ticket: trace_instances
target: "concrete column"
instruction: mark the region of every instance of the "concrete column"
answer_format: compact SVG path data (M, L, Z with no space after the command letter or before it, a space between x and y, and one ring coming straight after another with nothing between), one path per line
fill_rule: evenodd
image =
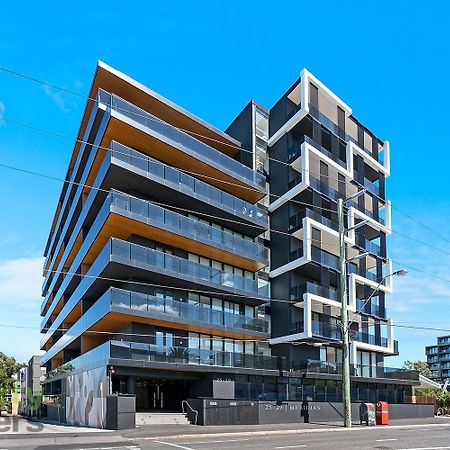
M136 392L136 377L134 376L128 376L127 379L127 394L133 394L133 396Z

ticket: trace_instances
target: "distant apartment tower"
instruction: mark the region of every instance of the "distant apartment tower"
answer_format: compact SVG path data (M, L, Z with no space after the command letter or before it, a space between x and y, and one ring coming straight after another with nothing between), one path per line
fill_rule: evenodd
M437 338L437 344L432 346L425 346L425 352L429 369L431 370L431 374L430 378L436 382L443 383L448 379L450 379L450 335L446 335Z
M338 282L336 200L362 193L346 204L346 226L359 226L346 234L348 257L367 254L349 264L349 308L353 315L351 357L354 401L387 400L400 403L407 402L417 375L385 368L384 357L398 353L384 299L392 289L385 237L391 232L390 205L385 193L385 180L389 173L389 147L353 117L351 109L306 70L282 98L269 110L251 100L224 133L108 65L99 62L45 251L42 315L42 363L47 369L46 394L63 396L68 422L103 426L105 397L110 392L136 394L137 409L179 409L183 400L190 398L339 401L341 397ZM383 279L379 292L364 306L365 300Z

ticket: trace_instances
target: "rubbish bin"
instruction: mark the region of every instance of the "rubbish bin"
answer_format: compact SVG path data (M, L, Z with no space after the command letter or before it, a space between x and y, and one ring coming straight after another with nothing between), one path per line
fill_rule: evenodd
M389 421L388 407L388 403L384 401L379 401L378 403L377 401L376 412L376 424L379 425L388 425Z
M376 421L375 420L375 407L373 403L363 403L363 401L360 405L360 424L364 423L365 421L366 425L371 426L375 425Z

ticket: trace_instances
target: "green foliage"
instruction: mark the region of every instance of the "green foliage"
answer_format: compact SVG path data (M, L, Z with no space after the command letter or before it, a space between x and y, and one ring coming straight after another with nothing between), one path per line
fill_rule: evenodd
M408 360L403 364L403 368L411 370L415 370L419 372L422 375L426 377L430 377L431 375L431 371L429 368L427 363L423 361L411 361Z
M0 353L0 391L5 392L11 391L14 387L15 380L12 378L14 374L16 374L22 366L12 357L8 357L8 356L1 352Z
M48 379L64 374L72 372L73 368L74 367L70 364L64 364L48 372L47 373L45 377Z
M419 396L428 396L435 397L437 392L441 390L438 389L426 388L414 388L414 395Z

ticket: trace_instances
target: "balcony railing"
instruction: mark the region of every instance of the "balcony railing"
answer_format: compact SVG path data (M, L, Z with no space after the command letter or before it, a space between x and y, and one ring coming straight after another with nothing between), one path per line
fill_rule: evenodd
M340 198L345 198L345 192L341 193L340 193L331 187L326 183L321 182L320 180L310 174L309 177L309 183L312 188L318 191L327 196L331 199L335 201L336 201Z
M191 218L141 199L127 195L117 191L113 191L110 195L110 200L113 208L119 212L124 211L137 218L151 225L155 225L165 230L200 241L212 246L221 248L243 256L252 259L260 261L264 263L268 263L268 249L250 239L245 239L238 235L225 231Z
M112 238L108 243L111 247L111 255L115 257L118 261L122 261L126 264L141 265L146 266L154 270L159 271L164 270L175 275L187 276L197 281L203 281L217 285L223 288L228 288L235 289L258 295L264 296L268 296L268 286L258 286L258 281L250 278L235 274L222 271L222 270L207 266L176 256L118 239Z
M118 341L110 341L110 358L117 359L123 359L139 362L151 362L190 365L200 365L243 368L273 370L278 370L282 368L283 360L279 357L251 354L247 354L214 350L210 350L177 346L172 347L141 343Z
M416 371L406 369L385 367L366 365L351 365L350 372L353 377L359 377L389 379L413 381L419 382L419 373ZM342 375L342 364L340 363L329 362L314 360L305 360L294 365L293 369L308 373L338 375Z
M354 338L356 341L372 345L374 345L388 348L388 340L386 337L378 336L360 331L355 333Z
M265 176L253 170L210 146L156 117L142 109L114 94L109 93L99 88L98 97L100 102L107 105L112 109L117 111L167 139L182 147L190 154L202 161L206 162L213 167L217 168L248 183L258 186L259 189L265 190L266 180Z
M376 157L373 156L372 150L367 149L364 145L360 143L336 124L330 119L311 104L309 104L309 112L311 115L313 117L327 128L336 135L342 139L346 142L351 141L353 142L366 153L377 161L381 162L379 156L381 156L377 153Z
M341 332L339 328L336 324L314 320L311 320L311 332L314 337L324 338L335 341L341 341ZM304 323L302 320L297 322L292 322L290 325L290 333L292 334L303 333L305 330Z
M153 176L160 178L163 183L172 187L177 190L193 196L227 211L251 221L257 223L266 228L268 224L268 214L264 209L243 200L185 173L152 158L126 146L116 142L112 142L110 148L113 157L147 173Z
M375 214L371 211L363 207L360 207L357 201L351 199L347 201L347 205L349 206L353 206L356 210L360 211L372 219L384 225L385 225L385 219L379 216L376 218Z
M358 312L362 312L370 315L382 318L386 318L386 313L385 308L379 305L375 304L366 303L366 300L362 299L357 299L356 304L357 310Z
M133 314L151 319L164 320L174 322L176 317L182 320L188 320L191 325L195 321L211 325L223 326L240 332L253 331L267 334L269 330L269 320L232 313L224 310L217 310L197 304L190 303L168 298L163 298L148 294L116 288L109 288L69 329L65 329L66 333L61 333L60 338L49 351L47 358L63 349L109 313L116 313ZM41 347L45 345L50 336L56 336L57 331L56 324L52 325L41 341Z
M306 208L301 211L290 217L289 222L289 230L292 231L302 228L303 224L303 219L306 217L321 223L326 226L333 229L333 230L338 231L338 223L325 217L321 214L314 211L308 208Z
M303 294L308 293L332 300L338 301L337 289L331 287L327 288L311 282L307 282L303 284L296 286L290 289L290 301L303 301Z
M245 330L267 333L269 332L269 322L267 319L257 318L229 312L222 310L217 310L198 304L194 304L177 300L131 291L111 287L110 292L111 305L118 308L135 310L144 314L163 314L166 316L177 317L185 320L203 322L210 324Z
M288 149L288 163L290 164L298 158L301 154L301 148L302 144L306 142L312 146L326 156L341 166L346 168L346 162L342 160L336 155L331 152L316 142L308 136L304 135L304 136L300 138L297 142Z
M378 256L381 255L381 247L373 242L367 239L359 234L355 234L355 243L360 247L366 250L370 253Z
M296 186L302 182L302 175L300 174L293 179L288 182L288 190L290 190L294 188Z
M339 270L340 266L339 265L339 258L336 256L328 253L313 245L311 247L311 257L313 261L320 265L328 267L335 270Z
M246 354L214 350L207 350L178 346L171 347L167 346L159 346L151 344L110 340L62 365L59 370L53 371L56 376L60 373L65 375L75 370L83 370L103 364L114 363L111 359L118 359L132 361L141 368L143 363L161 363L181 365L203 365L221 367L229 367L264 370L280 370L285 369L286 363L283 357L270 356L255 354Z

